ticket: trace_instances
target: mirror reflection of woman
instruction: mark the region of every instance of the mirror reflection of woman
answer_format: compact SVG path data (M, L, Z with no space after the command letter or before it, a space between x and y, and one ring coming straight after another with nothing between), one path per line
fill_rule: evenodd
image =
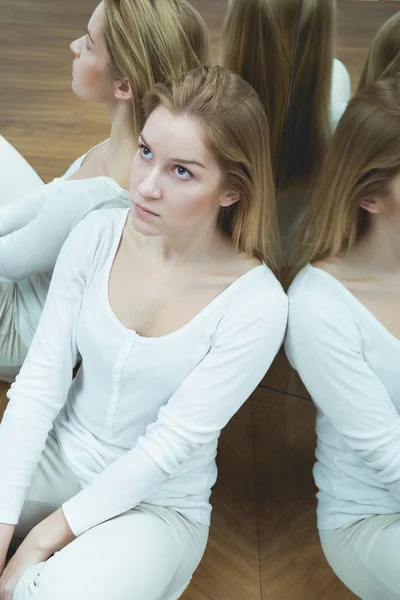
M362 72L358 86L358 92L367 85L381 78L386 78L394 76L400 72L400 11L399 11L388 20L379 30L374 39Z
M350 96L350 80L346 69L340 61L334 58L334 40L336 20L336 0L304 0L300 18L300 0L230 0L223 32L223 65L238 73L256 89L264 106L271 129L272 156L277 186L277 208L284 256L286 256L292 236L304 213L310 198L310 192L321 167L332 133L345 109ZM300 21L299 38L288 112L287 107L292 67L299 17Z
M338 577L362 600L394 600L400 598L400 393L400 77L379 80L366 87L352 99L336 131L310 207L294 247L295 278L289 289L289 323L285 347L288 358L301 377L317 407L317 445L314 475L318 489L318 525L322 547L328 561Z
M245 81L221 68L203 68L157 86L144 98L147 119L139 137L130 179L130 209L94 210L74 228L59 255L43 315L21 372L9 392L9 401L0 430L0 566L2 570L11 538L26 537L0 577L0 600L32 600L111 600L174 600L182 594L201 558L207 541L211 510L210 491L216 480L215 456L221 430L259 384L283 342L287 317L287 298L273 272L280 259L267 119L257 95ZM79 352L82 364L74 381L71 376Z
M73 227L88 213L97 209L129 206L128 184L132 160L137 148L137 138L143 123L141 100L154 83L180 74L209 62L209 36L202 17L184 0L105 0L98 5L89 22L87 34L70 44L74 54L72 88L76 95L87 101L105 104L109 116L111 129L110 138L75 161L64 176L42 186L22 200L0 208L0 380L13 381L25 357L38 323L47 294L53 270L59 251ZM0 178L0 187L3 179L11 177L9 173L3 173ZM17 170L12 177L24 177Z

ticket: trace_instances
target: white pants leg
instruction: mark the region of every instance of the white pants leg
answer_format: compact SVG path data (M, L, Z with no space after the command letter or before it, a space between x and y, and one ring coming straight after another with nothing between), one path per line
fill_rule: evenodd
M400 514L392 514L369 517L342 527L336 530L319 532L323 551L328 562L336 574L351 591L363 600L400 600Z
M14 380L19 371L28 351L17 332L16 327L15 302L14 298L15 294L15 283L0 283L0 380L10 382Z
M151 600L172 600L180 597L203 556L208 536L208 529L168 508L141 503L136 508L91 529L80 536L65 548L43 563L35 565L26 571L17 585L13 600ZM16 533L17 538L23 536L37 523L59 507L64 501L77 493L80 488L79 482L63 461L54 437L51 433L27 497Z
M6 141L4 137L0 136L0 163L1 167L0 184L0 207L17 201L44 185L43 181L17 150L10 144Z
M6 141L4 137L0 136L0 207L16 202L45 184L23 157ZM9 382L13 381L18 373L27 353L27 349L20 338L15 328L14 299L14 284L0 283L0 380Z

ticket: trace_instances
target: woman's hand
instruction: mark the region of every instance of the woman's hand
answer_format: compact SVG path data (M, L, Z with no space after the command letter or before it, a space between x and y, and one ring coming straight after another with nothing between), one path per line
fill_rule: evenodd
M60 550L76 538L75 537L66 520L62 508L58 510L36 526L28 535L19 547L17 551L6 566L0 579L0 600L12 600L15 589L19 580L25 571L34 564L44 562L55 552Z
M12 600L14 592L18 582L25 571L32 565L45 561L51 555L37 548L33 539L31 539L29 534L19 547L6 566L0 579L0 600Z

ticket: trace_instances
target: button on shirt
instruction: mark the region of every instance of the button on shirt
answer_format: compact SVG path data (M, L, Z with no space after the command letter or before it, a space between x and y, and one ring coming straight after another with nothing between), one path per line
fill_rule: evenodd
M43 315L27 358L9 393L10 402L0 428L0 522L16 523L48 434L53 426L65 461L82 482L83 490L63 505L65 515L75 535L128 510L143 501L172 508L206 525L210 522L210 490L216 479L215 459L220 431L253 391L267 371L283 340L287 317L287 298L272 272L264 265L254 268L238 279L182 328L159 338L145 338L123 326L113 312L108 299L109 275L128 214L125 209L94 211L73 230L59 256ZM79 351L83 364L71 385L71 374Z

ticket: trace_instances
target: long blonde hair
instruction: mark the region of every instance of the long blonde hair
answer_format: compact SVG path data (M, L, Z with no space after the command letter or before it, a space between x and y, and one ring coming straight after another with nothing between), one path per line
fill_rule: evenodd
M276 214L274 182L271 162L268 125L265 113L257 94L241 77L220 67L202 67L181 77L158 84L143 98L146 118L160 105L175 114L184 114L201 123L204 129L204 142L219 164L223 175L223 185L229 190L239 192L240 200L230 207L220 209L219 220L220 228L231 237L238 251L257 257L275 271L279 263L279 238Z
M128 80L132 91L132 125L134 138L138 137L144 121L142 102L143 96L156 82L164 80L169 77L177 77L190 70L210 62L210 49L208 29L198 12L185 0L104 0L105 13L104 34L110 59L110 66L113 77L118 78L122 76Z
M290 275L292 279L304 265L349 252L369 225L368 212L360 206L360 200L366 196L384 197L389 194L392 178L400 172L400 76L379 80L369 85L352 98L342 118L334 135L310 205L302 224L293 241L290 264L294 265Z
M299 25L299 0L231 0L223 29L223 65L241 75L258 93L265 109L270 126L273 164L278 188L286 188L293 182L309 183L319 168L331 134L331 118L330 105L333 63L333 48L336 0L305 0ZM286 114L294 48L298 25L299 29L298 47L291 92L291 100Z
M380 28L373 41L358 84L358 92L367 85L380 78L393 77L396 73L400 73L400 10Z

